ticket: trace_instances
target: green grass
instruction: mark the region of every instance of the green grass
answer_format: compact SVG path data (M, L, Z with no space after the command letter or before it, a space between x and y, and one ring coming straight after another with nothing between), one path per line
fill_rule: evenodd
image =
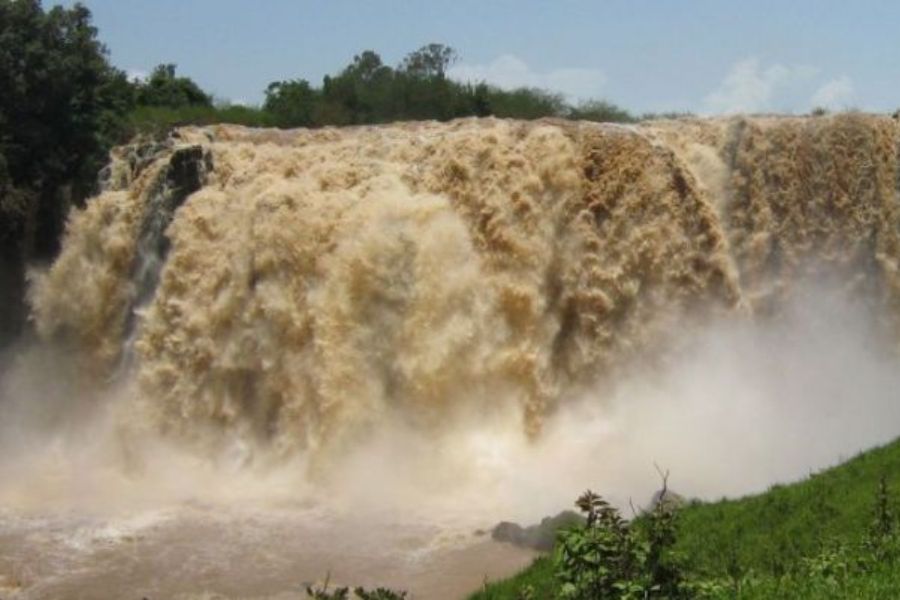
M775 485L764 493L737 499L705 503L693 502L679 511L677 551L683 555L693 573L722 583L729 591L712 597L757 599L766 598L900 598L900 571L896 564L880 564L862 571L852 570L838 576L826 574L811 576L803 569L804 557L816 557L830 547L857 548L873 519L873 510L880 477L885 476L893 501L900 497L900 444L900 440L866 452L844 463L789 485ZM552 561L548 558L538 558L534 564L512 578L492 584L472 596L472 600L518 600L528 585L534 590L533 598L553 598L555 586ZM739 594L731 582L741 580Z
M692 505L681 511L679 517L679 540L676 548L685 553L696 568L711 574L726 573L736 567L767 573L780 574L801 556L808 556L819 552L825 543L856 541L865 531L872 518L873 504L880 477L884 475L895 498L900 494L900 440L887 445L868 451L836 467L826 470L794 484L773 486L765 493L739 499Z
M726 597L738 597L742 600L784 599L801 600L828 600L832 599L875 600L896 600L900 595L900 572L896 565L886 564L870 572L855 574L843 580L831 580L827 578L795 577L772 577L762 578L753 584L743 586L739 594L729 593Z
M528 568L510 578L489 584L482 590L471 596L472 600L494 600L517 599L521 590L531 587L534 592L534 598L548 598L552 597L555 585L552 562L549 557L538 557Z
M519 598L521 590L528 588L534 589L534 598L552 598L555 582L553 578L553 562L548 556L539 556L524 570L508 579L487 584L484 589L472 596L472 600L503 600L507 598L515 599Z

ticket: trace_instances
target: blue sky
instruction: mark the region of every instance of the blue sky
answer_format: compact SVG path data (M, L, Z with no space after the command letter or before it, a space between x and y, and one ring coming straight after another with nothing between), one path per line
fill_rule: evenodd
M636 112L674 110L716 113L743 111L803 112L815 105L885 111L900 108L900 1L821 1L607 0L457 0L434 2L403 0L85 0L116 65L137 74L149 72L156 63L171 62L219 98L250 103L259 103L269 81L303 77L318 85L325 74L337 72L363 49L375 49L387 64L397 64L406 53L432 41L453 46L461 56L451 75L461 79L483 79L502 86L533 85L562 91L573 101L590 97L605 98Z

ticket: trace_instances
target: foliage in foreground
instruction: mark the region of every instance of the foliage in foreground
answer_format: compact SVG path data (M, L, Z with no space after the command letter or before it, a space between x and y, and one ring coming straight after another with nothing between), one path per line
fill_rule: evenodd
M307 586L306 591L308 597L312 600L350 600L350 587L339 587L329 590L329 579L327 578L322 586ZM354 597L360 600L406 600L407 596L406 592L393 590L381 587L371 590L360 587L353 588Z
M554 558L555 576L559 583L557 597L567 600L590 600L604 598L681 598L690 596L688 583L683 576L681 561L672 549L675 538L675 507L666 501L665 485L656 504L643 520L629 524L618 511L598 495L588 490L575 503L586 516L585 524L560 531Z
M560 532L553 556L539 558L532 566L511 579L485 586L472 600L574 599L689 598L723 599L728 598L900 598L900 540L897 511L884 476L872 474L896 472L895 460L900 458L900 441L800 483L779 487L761 496L728 502L731 513L720 511L723 502L712 504L693 503L681 510L659 503L650 511L628 523L597 495L587 493L578 500L579 507L588 514L588 524ZM843 511L831 511L831 523L816 509L810 509L822 522L807 522L803 504L780 503L767 522L759 520L758 506L768 506L767 496L793 494L816 507L809 491L840 482L845 486ZM799 534L796 547L783 548L780 526L793 533L798 519L808 530ZM753 507L746 521L735 506L749 503ZM731 552L720 557L723 542L722 531L730 532L727 542Z

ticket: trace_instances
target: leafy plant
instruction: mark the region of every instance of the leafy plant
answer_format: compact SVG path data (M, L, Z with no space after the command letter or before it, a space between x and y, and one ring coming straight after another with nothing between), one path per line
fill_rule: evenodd
M330 577L330 571L326 576L324 583L319 587L314 585L310 585L306 587L307 596L314 600L347 600L349 597L349 587L339 587L329 591Z
M556 575L560 583L559 596L567 600L695 597L700 588L689 583L684 572L684 561L673 550L677 537L676 518L677 504L669 500L667 487L668 473L660 473L663 479L663 486L651 511L633 523L626 521L615 508L598 495L589 490L577 499L576 505L586 516L585 524L562 531L559 536L555 557Z
M560 582L560 597L573 600L630 597L622 592L640 591L636 581L639 568L644 559L644 547L635 540L627 522L620 516L619 512L600 496L588 490L578 498L575 504L586 516L586 524L560 531L555 559L556 574Z
M651 592L667 597L681 597L684 581L684 562L680 555L673 550L677 537L677 526L676 521L677 503L670 501L668 487L668 471L663 473L660 469L663 485L656 499L655 504L646 519L645 526L647 550L644 567L647 573Z
M870 537L885 539L895 534L897 529L897 518L892 506L886 481L886 477L882 475L879 481L879 485L876 497L876 501L874 509L874 518L870 530Z
M357 587L354 591L355 595L361 600L405 600L407 597L407 592L403 591L396 591L386 588L377 588L371 591L367 591L361 587Z
M314 600L349 600L350 596L350 587L339 587L329 591L330 573L326 576L325 582L320 587L314 586L307 586L306 591L308 597ZM379 587L373 590L367 590L362 587L356 587L353 591L354 596L360 600L406 600L407 596L407 592L403 591L397 591L387 588Z
M601 497L588 491L576 503L587 516L585 525L561 533L552 561L542 558L512 579L492 584L472 598L482 600L520 600L528 597L529 589L540 590L539 598L658 598L755 599L900 598L900 524L895 499L883 474L900 469L900 440L886 447L873 450L841 466L792 485L778 485L759 496L707 504L692 501L680 508L667 488L667 473L663 475L663 488L650 509L627 523ZM637 559L632 569L621 569L624 547Z

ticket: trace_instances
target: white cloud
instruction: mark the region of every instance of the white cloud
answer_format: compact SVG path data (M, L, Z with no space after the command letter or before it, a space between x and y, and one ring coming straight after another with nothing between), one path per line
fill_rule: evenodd
M146 80L148 76L147 72L141 69L134 68L126 69L126 75L129 81L138 82Z
M601 70L592 68L564 67L542 72L532 69L525 61L511 54L505 54L486 64L459 64L451 68L448 73L449 77L458 81L475 83L483 81L504 89L512 89L520 87L537 87L564 94L568 98L575 101L601 97L607 78Z
M712 113L758 112L770 109L777 96L796 84L806 82L818 73L818 69L806 66L787 66L780 64L775 64L763 69L756 58L748 58L734 64L718 88L706 96L704 103L707 110Z
M811 104L814 107L820 107L832 109L845 108L852 101L855 96L855 90L851 79L846 75L841 77L827 82L818 88L818 90L812 95Z

